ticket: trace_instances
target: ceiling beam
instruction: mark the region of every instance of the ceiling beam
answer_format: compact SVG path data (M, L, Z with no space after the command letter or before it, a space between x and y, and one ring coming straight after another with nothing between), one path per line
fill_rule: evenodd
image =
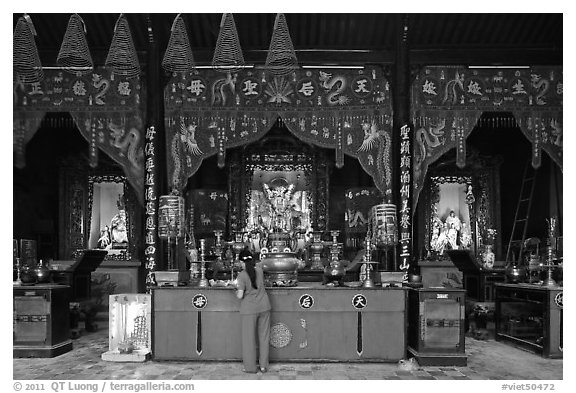
M450 49L410 49L410 64L413 65L525 65L563 65L563 56L562 49L548 49L496 48L469 48L462 47Z
M563 54L562 49L533 48L529 49L515 48L461 48L419 49L409 49L409 64L414 65L563 65ZM395 63L396 56L393 50L296 50L299 65L356 65L373 64L390 65ZM265 64L267 50L244 50L244 57L247 64ZM211 65L213 50L193 50L194 58L198 65ZM54 66L57 55L54 51L39 51L43 66ZM104 64L108 51L100 50L92 50L91 53L95 64L100 65ZM143 51L138 53L142 63L146 63L146 55Z

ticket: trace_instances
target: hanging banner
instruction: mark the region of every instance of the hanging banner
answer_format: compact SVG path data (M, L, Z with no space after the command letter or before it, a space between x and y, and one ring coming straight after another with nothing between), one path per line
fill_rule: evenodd
M145 258L145 266L147 271L146 282L147 288L156 284L154 272L157 266L158 249L157 245L158 221L158 189L157 178L158 170L157 166L158 162L156 154L156 144L157 138L155 126L151 126L146 129L145 146L145 236L145 248L144 252Z
M273 76L261 70L248 70L226 75L210 70L195 73L175 74L167 86L165 92L166 133L168 154L168 180L173 189L180 190L185 186L187 179L195 173L204 158L217 154L219 167L224 165L226 149L250 143L260 139L275 123L279 116L290 132L301 139L314 145L337 150L337 165L343 165L343 153L358 158L362 166L373 178L377 187L383 193L391 188L391 140L392 118L389 83L383 75L381 68L373 67L357 70L339 69L299 70L285 77Z
M400 211L399 209L400 221L399 226L401 251L400 252L400 264L399 268L406 273L405 279L407 279L407 273L410 266L410 259L412 244L412 224L410 211L411 201L411 154L411 146L410 142L411 136L411 128L407 125L403 125L400 129Z
M358 234L365 235L368 229L369 217L371 208L376 205L382 203L383 199L382 195L379 190L373 187L358 187L356 188L346 189L344 193L345 201L345 225L344 229L346 234Z
M144 93L139 78L127 79L102 67L84 75L77 75L59 70L46 70L42 82L25 84L16 79L13 84L13 109L14 119L13 130L14 138L15 166L21 167L25 165L23 153L26 144L35 134L45 113L50 112L69 112L74 119L79 130L89 144L89 160L92 167L97 165L98 153L99 149L105 152L123 168L129 182L135 189L141 203L143 202L144 186L144 162L143 158L144 132L142 114L145 110L140 99Z
M512 112L522 132L533 144L533 164L536 168L540 162L540 151L544 149L562 169L562 151L563 67L533 67L529 69L472 69L462 66L430 66L422 69L412 85L412 106L414 127L413 182L413 206L416 206L419 194L424 183L428 166L449 150L457 148L457 165L461 168L465 166L465 141L472 131L483 112Z
M214 189L196 189L187 193L188 206L192 206L194 212L193 223L193 227L196 234L204 235L213 234L214 230L225 230L226 228L228 205L228 196L226 192Z

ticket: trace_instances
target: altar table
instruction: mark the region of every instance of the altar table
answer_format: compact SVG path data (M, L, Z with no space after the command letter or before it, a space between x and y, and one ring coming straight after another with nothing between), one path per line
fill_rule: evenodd
M391 288L370 288L326 287L316 283L302 283L298 287L267 288L272 306L271 323L270 361L346 361L395 362L406 356L407 290L401 287ZM240 302L235 296L234 289L226 287L201 288L193 287L159 287L152 289L153 345L152 357L156 360L241 360L241 323L239 311Z

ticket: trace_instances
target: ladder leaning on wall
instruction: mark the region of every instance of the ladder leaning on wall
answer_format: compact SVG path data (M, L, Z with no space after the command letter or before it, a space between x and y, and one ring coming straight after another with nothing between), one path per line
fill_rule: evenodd
M519 198L516 210L512 229L506 255L506 263L516 260L514 251L519 245L518 259L521 259L524 249L533 196L537 171L532 166L529 160L525 166L521 185ZM517 235L522 235L519 239Z

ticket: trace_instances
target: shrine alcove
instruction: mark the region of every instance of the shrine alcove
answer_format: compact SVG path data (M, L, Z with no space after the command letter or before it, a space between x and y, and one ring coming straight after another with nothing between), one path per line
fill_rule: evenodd
M121 167L103 152L99 156L97 168L90 167L88 143L77 129L74 121L68 113L55 112L46 114L34 136L26 146L26 165L20 169L14 166L13 210L14 214L13 238L35 240L37 248L37 258L46 261L55 269L65 269L74 263L78 250L100 248L98 242L99 233L105 226L112 227L113 217L122 210L126 213L126 240L113 249L92 276L93 283L92 291L106 305L108 293L135 292L143 290L143 269L141 265L142 209L131 185L127 182ZM98 199L98 184L118 187L108 201ZM108 210L100 220L92 213ZM122 194L122 198L118 199L118 193Z
M334 150L315 146L300 140L280 123L276 123L264 136L255 142L228 150L226 154L226 167L219 169L215 155L204 160L196 173L190 177L183 193L187 202L187 210L189 211L191 195L206 190L227 195L227 207L225 225L218 228L223 230L228 238L233 237L233 232L247 228L252 228L258 219L258 214L250 218L250 210L252 198L264 198L264 184L273 187L276 182L288 188L292 182L296 194L309 203L310 209L302 222L317 230L323 231L325 240L331 240L329 230L340 230L339 241L346 244L346 208L345 193L351 188L363 188L376 190L371 176L363 170L357 159L344 155L344 167L336 168ZM208 216L207 208L193 214L195 238L206 237L208 243L212 242L214 226L207 224L221 219ZM354 254L359 247L345 247L345 253ZM264 225L270 225L268 213L262 213ZM303 225L289 229L305 230ZM297 210L301 211L302 203L297 202ZM253 208L259 204L252 203Z
M416 248L421 258L429 258L430 242L432 234L431 224L434 214L434 207L439 205L438 185L444 183L460 183L461 200L465 199L468 185L472 185L472 192L475 200L471 206L472 211L458 217L461 221L472 222L472 243L470 248L476 256L481 252L480 245L486 242L487 229L495 229L494 241L496 260L505 265L507 247L511 236L525 168L535 175L535 185L527 227L527 237L545 238L545 219L552 216L562 217L562 172L546 153L541 153L541 165L536 170L532 168L532 145L517 125L511 113L503 112L486 112L480 118L466 142L466 166L460 169L456 164L456 151L452 149L439 158L429 169L423 189L419 199L416 214ZM438 212L440 221L445 221L448 211Z

